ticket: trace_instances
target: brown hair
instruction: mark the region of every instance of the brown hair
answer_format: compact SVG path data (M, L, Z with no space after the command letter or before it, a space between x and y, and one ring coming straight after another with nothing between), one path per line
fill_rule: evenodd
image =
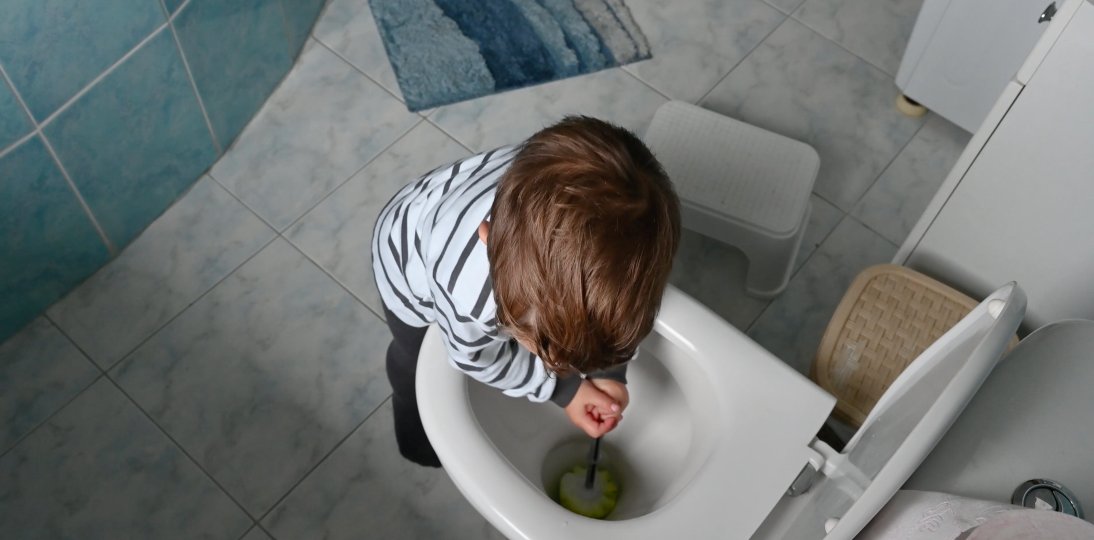
M570 116L525 140L509 169L500 180L493 206L487 246L499 322L517 339L532 346L551 371L562 374L578 371L585 373L626 361L652 329L669 274L680 235L679 203L666 173L647 147L629 131L595 118Z

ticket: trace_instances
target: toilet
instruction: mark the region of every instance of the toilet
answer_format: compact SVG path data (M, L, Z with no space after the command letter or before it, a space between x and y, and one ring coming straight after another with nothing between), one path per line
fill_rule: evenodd
M661 539L683 534L690 538L852 538L882 508L942 436L1004 352L1025 312L1025 294L1013 283L1000 288L921 355L894 382L842 453L835 451L814 437L835 405L835 399L693 299L669 285L654 328L627 372L631 403L620 426L602 439L602 462L620 482L620 495L616 509L604 520L585 518L560 507L555 501L559 476L582 459L591 440L569 423L560 407L511 398L466 376L449 365L439 330L428 330L418 359L417 392L422 421L444 468L464 496L500 532L513 539L600 538Z

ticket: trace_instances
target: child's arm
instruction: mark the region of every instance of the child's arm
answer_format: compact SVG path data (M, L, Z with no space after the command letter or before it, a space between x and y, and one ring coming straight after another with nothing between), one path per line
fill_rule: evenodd
M507 395L514 397L526 397L533 402L543 402L553 397L559 379L549 373L542 362L514 340L496 334L492 336L485 328L478 339L470 340L450 337L444 323L439 326L445 334L445 340L450 364L474 379L501 390Z
M512 339L492 339L471 341L449 339L447 333L445 342L448 349L450 364L475 379L503 390L505 394L516 397L526 396L533 401L541 402L549 399L563 407L570 421L594 438L612 430L619 422L625 403L621 404L615 397L601 390L591 381L582 379L578 376L556 377L549 373L541 360ZM625 398L626 388L616 380L602 379L603 383L619 385Z

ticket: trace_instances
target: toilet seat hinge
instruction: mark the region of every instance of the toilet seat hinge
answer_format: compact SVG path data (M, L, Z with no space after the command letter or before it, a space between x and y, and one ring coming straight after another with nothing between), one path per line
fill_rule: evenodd
M815 438L812 444L806 449L809 455L808 460L801 471L786 491L786 496L798 496L808 491L812 486L818 474L820 474L828 460L823 450L814 448L815 443L825 444Z
M849 461L845 455L836 451L824 442L815 438L806 449L809 455L808 461L785 493L789 496L796 496L807 492L815 482L817 477L822 475L834 480L838 480L841 488L851 496L857 498L869 485L871 481L859 468Z

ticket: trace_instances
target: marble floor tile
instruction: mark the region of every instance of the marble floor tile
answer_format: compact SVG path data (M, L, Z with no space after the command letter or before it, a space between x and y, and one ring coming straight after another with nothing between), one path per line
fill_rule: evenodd
M795 259L795 271L801 268L808 259L835 228L844 217L845 213L815 194L810 194L811 212L805 233Z
M50 318L103 368L107 369L271 240L276 234L212 179L205 176L183 197L158 218L116 258L48 310Z
M275 240L113 369L111 375L184 449L253 515L260 516L390 394L383 359L389 338L387 326L284 240Z
M770 302L746 295L745 280L748 263L744 253L733 247L695 232L686 229L682 232L681 240L670 277L670 282L682 291L705 305L725 320L744 332Z
M251 526L252 520L128 400L112 383L104 378L96 383L0 460L0 527L6 537L24 540L70 538L111 540L125 538L189 540L195 538L235 540Z
M45 317L39 317L25 327L18 333L0 345L0 455L88 386L100 375L100 371L63 335Z
M661 0L628 0L627 5L650 43L652 59L626 65L624 68L672 99L696 103L742 59L785 19L786 15L759 0L704 0L680 2L665 2Z
M209 173L280 232L412 127L421 117L408 111L400 102L322 45L310 40L293 69L225 155L215 165Z
M368 3L361 0L331 0L323 15L316 24L313 34L316 39L336 52L377 83L402 100L402 94Z
M897 112L893 104L898 92L891 77L792 19L788 19L703 99L702 106L813 145L820 155L821 166L814 191L844 211L849 211L892 159L922 125L923 119L911 119Z
M807 374L823 333L832 314L850 283L859 272L869 266L888 262L896 251L896 246L870 230L853 218L846 217L792 279L785 292L764 311L748 331L750 337L803 374Z
M806 0L793 16L819 33L841 45L849 51L895 77L923 0Z
M898 245L903 242L950 171L971 137L969 133L933 113L922 128L864 196L852 213L870 227Z
M616 68L480 98L437 108L429 117L436 125L466 146L476 151L482 151L522 141L540 129L556 122L566 115L580 114L593 116L619 125L640 135L644 132L657 109L666 99L622 69Z
M784 13L790 14L800 6L804 0L764 0L769 4L775 7Z
M470 152L428 122L422 122L306 215L287 232L288 239L333 276L377 314L383 315L382 303L375 286L371 260L371 241L375 222L382 208L400 188L435 167L464 157Z
M424 468L404 460L398 453L394 439L390 400L378 410L322 464L286 497L261 523L280 540L323 538L328 540L368 538L389 538L429 540L443 538L500 540L504 538L465 500L442 469Z
M264 530L257 526L255 526L243 536L241 540L272 540L271 538Z

